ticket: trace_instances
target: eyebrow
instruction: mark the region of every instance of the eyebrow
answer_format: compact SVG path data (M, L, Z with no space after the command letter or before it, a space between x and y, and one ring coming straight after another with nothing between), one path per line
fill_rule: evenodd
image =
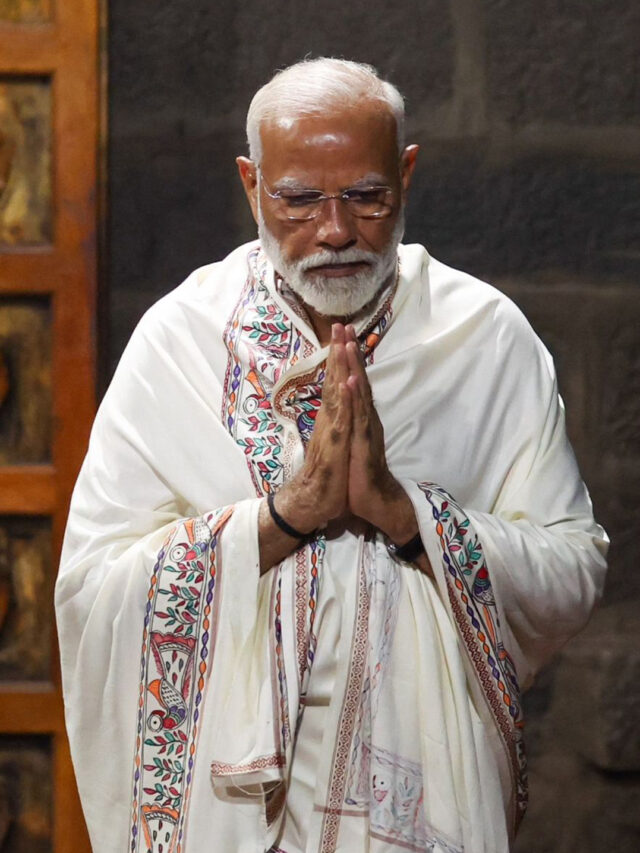
M303 184L296 178L285 176L274 182L271 188L276 191L285 189L298 190L309 189L308 185Z
M369 173L356 181L351 186L355 188L365 186L384 186L388 185L388 178L377 173Z
M368 173L360 178L355 182L344 187L342 191L353 188L361 188L369 186L387 186L387 178L378 173ZM317 189L303 183L297 178L288 176L284 176L272 184L272 189L275 191L286 189L291 190L306 190Z

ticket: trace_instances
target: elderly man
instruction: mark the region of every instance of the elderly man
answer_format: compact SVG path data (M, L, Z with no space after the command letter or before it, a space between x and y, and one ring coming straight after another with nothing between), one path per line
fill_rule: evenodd
M133 336L98 415L71 509L57 594L67 720L80 791L95 851L278 851L282 853L417 851L505 853L527 802L519 686L585 622L602 586L606 537L596 524L566 436L550 358L518 310L492 287L434 261L421 246L401 246L404 208L418 149L403 143L403 98L367 66L323 58L290 67L257 92L248 114L250 158L238 157L239 173L259 230L259 240L196 272L148 312Z

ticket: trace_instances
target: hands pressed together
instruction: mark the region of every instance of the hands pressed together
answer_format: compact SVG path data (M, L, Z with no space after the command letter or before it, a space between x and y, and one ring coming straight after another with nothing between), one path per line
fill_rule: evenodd
M305 534L324 527L332 520L358 516L386 534L391 541L399 545L410 540L419 530L411 500L388 468L385 453L383 427L376 410L353 326L336 323L333 328L323 388L322 405L318 412L302 469L277 492L275 504L278 513L292 527ZM298 542L281 531L273 521L265 501L260 512L260 538L261 567L264 572L298 546ZM426 554L417 563L425 571L429 571Z

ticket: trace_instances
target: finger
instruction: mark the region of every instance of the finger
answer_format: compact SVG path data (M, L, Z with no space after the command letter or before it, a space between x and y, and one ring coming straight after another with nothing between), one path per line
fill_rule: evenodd
M349 370L347 356L345 348L345 342L344 327L340 324L333 324L332 329L332 340L331 340L329 357L327 365L327 373L331 372L330 380L336 383L345 382L349 374Z
M330 444L339 452L348 448L351 439L352 419L351 409L352 405L351 396L348 388L345 382L338 383L337 393L338 399L330 424L328 424L328 439Z
M362 382L361 378L351 373L348 379L347 384L350 394L351 407L354 429L361 433L366 433L368 424L372 413L372 408L369 402L368 397L362 386Z
M370 386L362 358L357 344L353 342L349 342L346 347L346 354L348 367L350 375L354 375L358 380L358 386L363 396L363 398L368 404L372 404L372 398Z
M349 389L348 382L340 382L338 391L339 395L338 416L340 420L346 427L345 431L349 435L351 428L353 404L352 396Z
M338 385L340 381L345 381L348 374L348 369L344 347L340 332L337 328L334 332L336 324L334 324L325 369L325 373L323 383L323 400L337 402L338 390Z
M331 329L331 336L332 342L341 343L345 344L347 341L346 332L346 328L343 324L339 323L333 323Z

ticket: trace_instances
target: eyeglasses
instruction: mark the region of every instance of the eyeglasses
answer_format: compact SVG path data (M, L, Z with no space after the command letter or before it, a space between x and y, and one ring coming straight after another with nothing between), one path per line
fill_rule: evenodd
M274 213L279 219L298 221L312 220L319 215L322 203L330 199L338 198L344 203L351 215L359 218L374 219L386 217L391 213L393 205L393 190L387 186L373 186L353 187L336 194L324 194L321 190L307 189L285 189L272 192L258 169L258 178L262 181L266 195L275 202Z

